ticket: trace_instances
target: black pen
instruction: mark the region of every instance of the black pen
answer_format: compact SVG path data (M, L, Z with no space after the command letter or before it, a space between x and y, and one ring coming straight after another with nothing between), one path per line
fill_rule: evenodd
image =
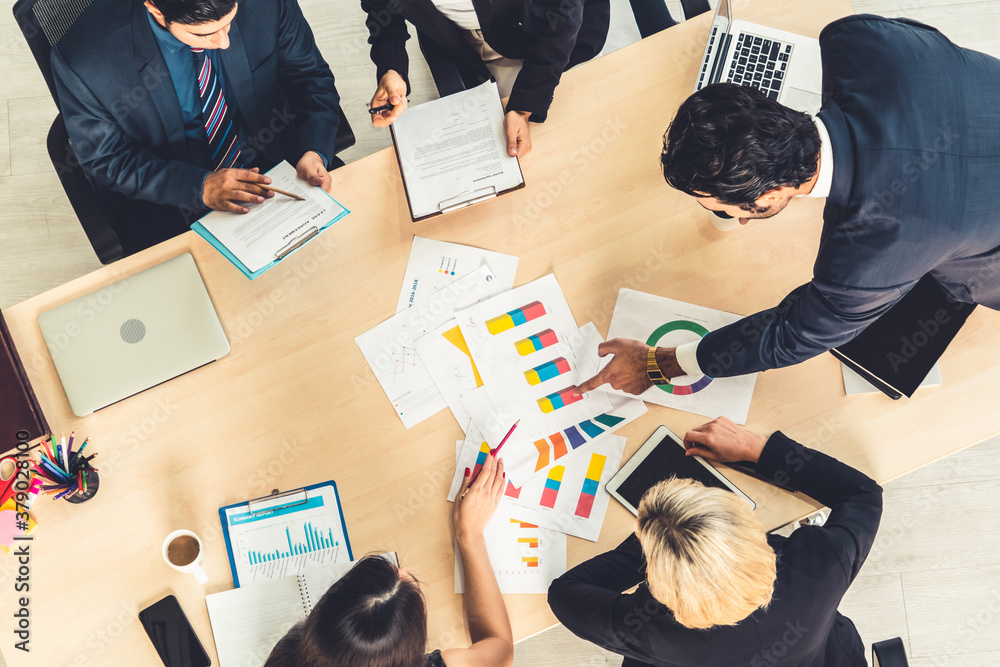
M368 110L371 115L375 115L385 111L390 111L395 107L392 105L387 103L387 104L377 107L373 107Z

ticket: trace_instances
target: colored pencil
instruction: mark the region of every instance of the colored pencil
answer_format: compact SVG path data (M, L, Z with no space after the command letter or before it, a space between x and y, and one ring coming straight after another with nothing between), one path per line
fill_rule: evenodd
M515 423L509 430L496 449L492 452L495 458L502 447L508 439L520 422L519 418Z

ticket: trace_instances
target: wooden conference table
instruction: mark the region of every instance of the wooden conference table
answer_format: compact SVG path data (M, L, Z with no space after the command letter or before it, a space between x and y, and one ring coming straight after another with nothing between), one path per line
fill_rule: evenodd
M10 308L5 314L43 408L54 430L93 435L103 485L94 500L78 506L42 497L32 511L40 524L31 547L31 654L15 651L10 621L0 628L0 645L10 666L152 665L158 662L135 614L167 593L175 593L217 665L204 597L232 586L216 509L223 505L330 479L337 480L355 555L394 549L422 582L429 606L431 646L445 648L466 643L461 597L453 594L453 553L446 493L454 468L454 444L461 432L448 410L405 431L354 342L355 337L393 314L413 234L520 255L517 285L555 271L579 324L592 320L605 333L621 285L744 315L770 306L809 278L820 232L822 200L799 199L778 217L726 234L714 230L695 202L665 185L657 163L662 134L678 105L690 93L710 20L706 15L578 68L563 77L548 122L533 129L534 152L523 161L527 188L480 205L416 225L410 222L392 150L383 151L334 172L333 194L354 212L299 253L251 283L196 235L187 234ZM829 355L759 375L747 427L764 434L779 429L885 481L1000 432L995 393L1000 377L998 312L977 309L941 362L945 384L896 403L881 395L844 397L839 364ZM230 356L81 420L72 415L37 325L37 313L183 252L193 253L232 345ZM810 35L853 9L846 0L818 3L779 0L736 4L743 18ZM168 568L160 556L161 540L177 527L195 530L207 544L207 586ZM813 504L741 478L769 529L809 512ZM570 566L619 543L632 528L631 514L612 501L599 543L569 539ZM625 429L628 457L661 422L680 434L706 419L653 405L648 414ZM506 596L516 639L524 638L555 623L542 595ZM13 613L13 558L0 558L3 619Z

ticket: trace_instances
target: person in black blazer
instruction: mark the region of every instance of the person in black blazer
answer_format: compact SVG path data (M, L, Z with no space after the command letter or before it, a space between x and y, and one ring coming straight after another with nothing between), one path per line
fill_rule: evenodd
M468 0L464 3L453 0L362 0L361 4L366 13L372 61L376 64L378 87L371 103L373 108L391 104L393 108L372 117L374 126L387 126L405 110L408 90L407 20L416 28L421 49L431 67L439 92L443 96L482 84L492 76L483 60L491 53L511 61L523 61L510 92L505 119L508 153L524 157L531 149L529 122L544 123L556 88L564 71L597 55L604 46L610 23L610 0Z
M557 618L575 634L625 657L624 667L651 665L666 667L858 667L866 665L865 648L854 625L836 609L872 547L882 512L882 488L864 474L820 452L799 445L778 431L765 440L722 418L688 432L684 441L689 453L718 461L755 461L759 473L783 483L831 507L825 526L801 526L787 538L766 534L746 503L726 490L706 488L691 480L667 480L647 491L640 504L636 532L614 550L584 562L552 582L548 601ZM638 584L638 589L630 594L621 593Z
M747 222L776 215L797 195L825 198L824 221L811 280L795 289L778 305L711 332L697 343L655 350L659 368L667 378L688 374L728 377L796 364L849 341L901 299L927 273L954 301L1000 308L1000 140L1000 59L957 46L934 28L908 20L857 14L829 24L820 35L824 102L816 119L782 106L753 89L719 83L696 92L680 107L667 133L661 161L667 183L696 198L703 207ZM584 391L606 383L637 394L651 385L646 373L648 347L638 341L608 341L601 350L616 357Z
M126 223L116 228L126 254L179 234L210 209L246 212L244 204L261 201L272 194L248 181L267 184L271 180L260 174L284 159L297 167L298 175L318 187L330 186L328 169L342 164L334 155L339 118L339 98L332 73L319 52L296 0L163 0L96 0L52 49L52 64L58 99L75 152L99 196ZM228 116L235 128L239 153L231 167L215 170L200 102L193 47L202 48L224 90Z

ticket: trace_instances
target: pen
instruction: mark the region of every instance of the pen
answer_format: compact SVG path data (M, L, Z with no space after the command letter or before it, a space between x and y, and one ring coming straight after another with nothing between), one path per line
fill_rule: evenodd
M496 458L500 450L505 443L518 425L520 421L519 418L512 427L511 427L498 446L492 453Z
M296 200L302 201L305 198L296 194L265 184L263 184L258 182L242 181L240 182L251 184L261 188L267 190L289 197Z
M71 455L73 442L74 441L75 431L72 431L69 439L66 451L66 459L68 463L71 459Z
M395 107L388 103L381 106L373 107L368 110L371 115L376 115L382 112L386 111L390 111Z

